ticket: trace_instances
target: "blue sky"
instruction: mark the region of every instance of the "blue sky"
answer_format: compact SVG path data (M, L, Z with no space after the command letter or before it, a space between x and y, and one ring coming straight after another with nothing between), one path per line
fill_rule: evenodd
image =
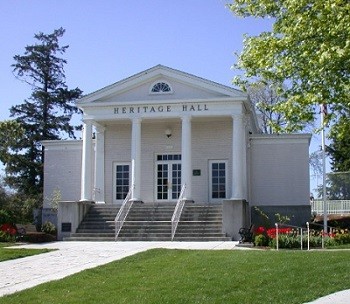
M261 31L271 29L272 20L236 18L225 6L228 1L216 0L180 0L172 1L158 0L136 1L114 0L32 0L28 1L10 0L0 0L1 47L0 52L0 77L1 88L0 100L1 104L0 121L9 117L8 109L13 105L21 103L31 95L31 88L26 84L16 79L12 72L13 56L17 54L23 55L25 46L35 43L34 34L41 32L48 34L61 26L67 30L60 44L70 46L64 57L69 61L66 67L66 78L69 88L79 87L86 94L158 64L162 64L177 69L230 86L232 79L237 72L230 68L237 61L234 52L241 52L243 41L243 34L258 35Z

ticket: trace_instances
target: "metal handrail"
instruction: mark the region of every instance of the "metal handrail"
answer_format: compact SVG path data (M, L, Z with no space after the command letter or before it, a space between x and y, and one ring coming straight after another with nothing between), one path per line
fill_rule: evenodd
M171 240L173 241L176 231L182 212L185 202L185 200L183 200L183 197L186 186L186 184L184 184L181 189L181 191L175 208L174 211L171 221L172 223Z
M115 240L117 240L117 238L123 225L131 207L133 203L130 199L133 187L131 187L120 208L116 216L114 221L115 223Z

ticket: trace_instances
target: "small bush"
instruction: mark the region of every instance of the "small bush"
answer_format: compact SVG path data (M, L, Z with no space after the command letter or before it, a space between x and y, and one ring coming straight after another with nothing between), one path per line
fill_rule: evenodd
M41 229L42 232L52 235L56 235L56 228L54 224L48 221L46 221L43 225Z
M350 233L338 233L334 236L334 240L335 240L337 244L341 245L346 244L350 244Z
M257 246L268 246L268 239L265 235L261 234L254 236L254 245Z
M15 236L14 236L10 234L0 230L0 242L15 242Z
M33 243L40 243L51 242L56 240L56 238L54 235L48 234L41 232L37 232L35 233L29 233L23 236L23 240L24 242Z

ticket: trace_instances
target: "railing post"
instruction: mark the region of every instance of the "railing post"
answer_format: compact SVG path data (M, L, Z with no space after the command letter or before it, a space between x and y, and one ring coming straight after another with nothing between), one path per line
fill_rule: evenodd
M310 233L309 222L306 222L307 230L307 249L309 252L310 248Z
M276 231L276 250L279 250L279 238L278 227L278 223L275 223Z
M300 232L301 244L301 250L303 250L303 228L300 228Z

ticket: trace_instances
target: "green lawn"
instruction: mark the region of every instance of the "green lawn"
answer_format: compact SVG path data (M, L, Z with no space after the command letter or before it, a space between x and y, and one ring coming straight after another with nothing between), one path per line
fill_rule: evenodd
M18 249L5 248L3 247L15 246L15 244L7 243L0 243L0 262L2 261L20 258L24 257L38 254L50 251L52 250L47 249L22 249L24 248Z
M212 251L197 251L153 249L94 269L87 270L59 281L50 282L22 292L0 298L0 303L125 303L252 303L303 303L327 294L344 289L350 289L350 251L261 251L242 251L238 250Z

